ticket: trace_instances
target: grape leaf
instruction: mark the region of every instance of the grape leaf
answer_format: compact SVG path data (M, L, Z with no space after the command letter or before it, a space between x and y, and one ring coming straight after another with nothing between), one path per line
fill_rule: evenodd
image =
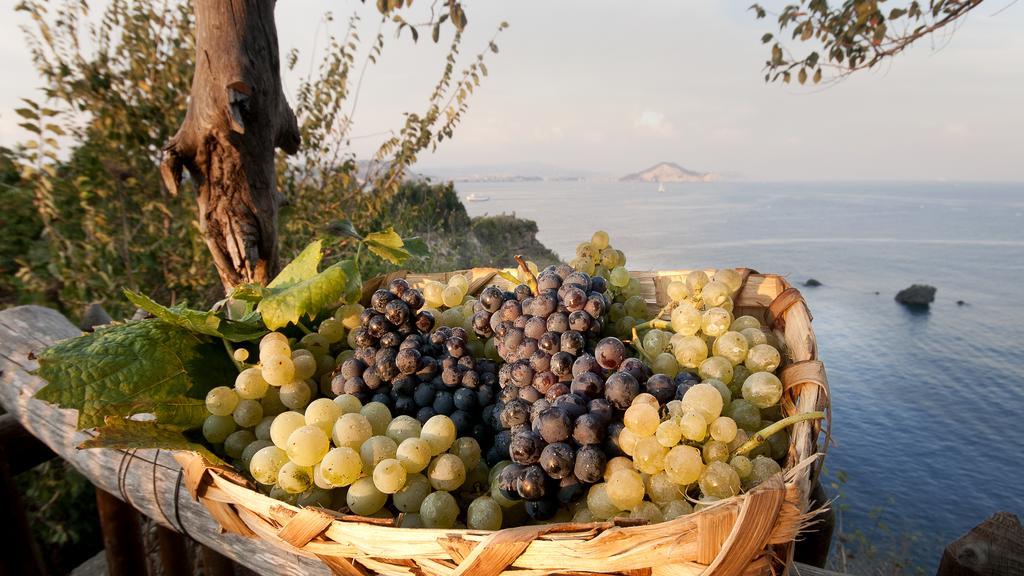
M108 416L101 427L95 428L96 435L83 442L77 447L81 449L97 448L124 449L143 448L147 449L184 450L198 452L214 464L223 464L222 460L201 444L191 441L179 431L162 425L155 421L135 420L114 416Z
M308 280L317 275L318 268L322 258L322 240L312 242L293 260L266 286L270 291L286 289Z
M119 416L134 416L140 414L152 414L162 426L182 431L200 427L209 414L206 408L205 399L185 397L184 396L156 401L140 401L107 405L103 412Z
M419 238L412 238L404 240L390 227L382 232L375 232L368 234L364 237L363 242L370 251L381 258L395 265L401 265L411 256L425 256L428 252L425 242Z
M140 405L150 406L182 397L201 398L214 386L225 384L224 375L233 373L234 367L219 343L211 343L207 337L157 319L108 326L93 333L61 342L45 350L39 357L39 368L36 373L49 383L36 393L35 398L66 408L79 410L78 427L82 429L102 425L105 416L114 415L114 410Z
M156 302L145 295L128 290L124 290L127 299L138 307L143 309L164 322L185 328L197 333L224 338L233 342L242 342L258 338L267 332L255 317L236 321L222 319L216 311L202 311L189 309L183 305L176 305L168 308Z
M327 307L360 289L361 281L357 268L350 259L335 264L307 279L282 289L270 290L270 294L260 301L257 308L262 316L264 324L272 331L292 323L298 323L300 318L305 315L311 319Z

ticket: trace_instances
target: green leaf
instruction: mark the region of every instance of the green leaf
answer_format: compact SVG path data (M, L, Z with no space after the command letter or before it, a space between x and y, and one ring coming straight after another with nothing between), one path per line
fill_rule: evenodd
M330 224L330 231L333 233L354 238L361 241L363 238L357 231L351 221L347 219L342 219L344 220L337 221Z
M333 265L312 277L294 284L290 284L287 288L274 290L260 301L257 307L267 328L275 330L291 323L298 323L302 316L313 318L324 309L337 302L350 291L352 286L360 284L359 276L352 261L344 261Z
M179 431L159 424L153 421L133 420L117 417L108 417L102 426L96 429L96 435L82 442L77 448L84 449L96 448L123 449L143 448L148 449L185 450L198 452L214 464L223 464L222 460L202 445L191 441Z
M509 282L514 286L524 283L514 275L508 272L502 270L498 270L496 274Z
M119 404L112 404L108 406L112 412L122 416L133 416L141 414L150 414L154 416L159 424L166 427L182 431L200 427L209 414L206 408L205 399L182 397L159 400L158 402L144 401Z
M206 337L158 319L147 319L142 321L114 325L54 345L40 354L37 375L49 383L36 393L35 398L68 409L79 410L78 425L80 429L102 425L104 417L114 415L129 417L132 407L141 405L150 406L182 397L201 398L213 387L226 384L225 378L236 371L220 343L213 343Z
M39 115L32 110L25 108L18 108L14 110L18 115L26 119L33 120L39 120Z
M404 246L411 256L419 258L425 257L429 255L429 248L425 240L419 237L404 238Z
M257 302L263 298L268 292L266 288L261 285L249 283L250 284L241 284L234 287L229 295L229 299L243 300L249 302Z
M425 241L416 237L404 241L390 226L386 231L367 234L364 239L364 243L369 250L379 257L395 265L401 265L411 256L421 257L429 253Z
M316 240L311 243L274 278L267 286L271 291L285 289L299 284L315 276L322 258L322 240Z
M166 307L141 294L126 289L124 292L129 301L163 321L198 333L227 339L233 342L239 342L253 340L268 332L254 319L247 322L224 320L214 311L202 311L189 309L183 305L176 305L172 307Z

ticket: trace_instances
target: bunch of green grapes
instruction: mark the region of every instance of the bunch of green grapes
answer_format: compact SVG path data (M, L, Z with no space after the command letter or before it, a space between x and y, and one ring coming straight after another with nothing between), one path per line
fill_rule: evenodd
M611 298L609 309L610 324L605 328L604 333L624 339L628 339L634 326L652 318L646 300L642 297L639 281L631 276L626 268L626 255L621 251L611 246L607 232L599 230L593 234L590 240L580 243L576 250L576 257L569 263L575 270L604 279L608 285L607 293Z
M464 329L470 337L468 343L470 351L474 357L485 357L484 341L477 338L473 328L472 318L478 307L478 302L469 292L469 282L466 276L459 274L453 274L446 283L433 280L426 281L421 288L425 303L423 310L431 314L438 319L435 329L442 326L453 328L459 327Z

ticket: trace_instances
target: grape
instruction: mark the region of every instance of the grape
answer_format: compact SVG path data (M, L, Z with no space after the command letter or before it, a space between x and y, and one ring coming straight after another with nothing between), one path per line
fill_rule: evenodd
M666 504L672 501L685 498L685 492L680 485L674 482L665 471L647 476L645 483L646 491L651 500L657 504Z
M320 461L328 451L330 447L330 442L327 436L320 427L313 425L306 425L295 429L288 437L286 451L290 460L300 466L311 467Z
M757 318L749 315L743 315L745 316L740 316L734 319L729 329L731 331L742 332L746 329L750 328L760 330L761 324Z
M543 439L536 433L531 430L524 430L514 434L509 447L509 453L511 458L515 463L523 465L528 465L536 463L539 459L545 444Z
M372 477L367 476L356 480L348 489L346 496L346 503L353 514L364 516L372 515L381 510L386 502L388 495L378 490L375 485Z
M387 406L380 402L370 402L362 407L360 413L370 422L374 436L384 435L392 419L391 413Z
M569 444L562 442L558 442L544 446L539 459L539 463L548 476L554 479L563 479L573 474L575 463L575 451Z
M429 465L432 454L432 450L430 445L427 441L420 438L406 438L398 447L396 451L396 457L410 474L422 471Z
M603 474L606 463L606 456L598 447L588 445L580 448L577 452L573 471L575 476L581 481L587 483L594 483L603 479Z
M688 291L691 297L696 298L700 294L702 289L710 280L706 273L701 270L696 270L688 273L685 279L685 283Z
M721 307L726 301L730 299L731 292L728 286L720 282L712 280L702 288L701 294L701 298L705 305L709 307Z
M640 387L636 378L627 372L617 372L610 375L605 383L605 398L616 408L620 410L627 410L632 404L634 399L639 392Z
M480 530L497 530L501 529L502 523L502 509L498 502L488 496L482 496L473 500L467 508L467 527L471 529Z
M607 482L613 473L621 469L629 470L633 470L633 463L629 458L623 457L615 457L608 461L603 472L603 480Z
M335 423L342 414L342 407L330 399L324 398L320 398L310 403L306 408L304 415L305 424L319 427L326 434L331 434Z
M594 232L590 242L594 249L601 251L605 249L609 246L609 236L607 232L600 230Z
M783 386L780 380L773 374L769 372L755 372L746 379L742 387L742 392L743 398L758 408L768 408L778 403L782 394Z
M310 387L305 381L298 380L294 380L281 386L280 393L281 402L290 409L296 411L303 411L309 402L312 394Z
M268 383L264 380L260 368L248 368L239 373L235 381L235 389L239 398L253 400L258 400L264 396L268 387Z
M349 330L356 328L360 326L359 317L363 310L363 305L356 303L352 304L346 304L338 308L334 314L334 318L342 322L342 325Z
M275 484L270 490L268 496L273 499L293 505L297 505L299 494L290 493Z
M392 439L385 436L373 436L365 441L360 448L359 451L363 464L363 472L367 474L371 474L377 465L383 460L397 457L397 445Z
M332 498L333 495L330 489L326 489L316 486L314 481L314 485L305 492L299 495L295 504L302 507L317 506L315 507L327 508L331 506Z
M634 467L643 472L649 474L655 474L663 470L664 466L664 459L669 449L660 444L655 437L646 437L638 440L633 455Z
M466 470L474 470L481 461L481 449L479 443L473 438L467 436L462 438L458 438L451 448L450 452L461 459Z
M643 318L647 316L647 306L645 300L641 297L637 295L628 297L624 304L627 315L636 318Z
M386 494L393 494L397 492L405 485L407 478L407 472L401 463L397 459L389 458L380 461L373 470L372 476L375 487L382 492Z
M288 461L287 454L281 449L276 446L269 446L258 450L251 458L249 469L251 475L257 482L267 485L272 485L276 483L279 471Z
M461 459L454 455L446 453L436 457L430 464L427 470L427 477L432 487L436 490L453 491L460 487L465 482L466 476L466 468Z
M749 480L750 487L756 486L773 476L782 472L781 468L777 462L765 456L757 456L751 460L751 472Z
M762 372L774 372L778 367L781 362L781 357L779 352L773 347L767 344L759 344L750 348L745 361L745 367L753 373Z
M735 470L727 464L718 460L709 464L702 473L698 483L704 496L710 496L716 498L728 498L739 493L740 487L740 479Z
M232 458L240 458L245 448L250 444L256 441L255 434L248 430L238 430L228 435L224 442L224 450L227 455Z
M355 396L348 394L343 394L334 398L334 402L340 406L342 410L342 414L356 413L360 413L362 406L359 400Z
M733 419L723 416L714 420L708 428L713 439L727 444L735 438L737 431L737 425Z
M627 455L633 455L636 444L640 438L628 428L624 428L618 433L617 443L619 448Z
M262 366L261 375L268 384L272 386L281 386L289 383L294 379L295 371L294 364L290 357L290 352L288 356L273 356L266 360L263 360L263 355L261 352L261 362Z
M646 501L642 501L630 510L629 518L643 520L648 524L653 524L663 522L664 518L662 511L656 504Z
M729 464L737 473L741 480L746 480L751 476L753 469L752 463L750 459L743 455L736 455L731 458Z
M280 400L280 388L276 387L269 387L260 402L263 409L264 416L275 416L289 410Z
M518 495L522 498L528 500L538 500L544 498L546 491L547 477L543 469L536 464L523 467L516 484Z
M240 459L242 464L241 469L246 470L250 470L251 462L254 455L260 450L266 447L273 446L273 443L268 440L258 439L245 447L241 454Z
M704 444L702 451L702 456L706 464L709 464L713 462L726 462L729 458L729 449L726 443L715 440L710 440Z
M712 386L718 390L722 398L723 404L723 411L728 407L731 402L732 396L732 390L721 381L713 378L705 379L704 383Z
M251 428L257 425L263 419L263 409L261 404L255 400L240 400L233 413L232 417L238 426L244 428Z
M358 479L362 471L362 461L359 455L354 449L347 447L340 447L329 450L323 457L319 465L320 475L334 487L343 487L351 484Z
M695 335L702 328L703 315L691 304L685 301L680 303L671 312L670 320L673 331L677 334L687 336Z
M725 415L733 419L739 428L743 430L756 431L760 429L760 412L758 408L747 400L742 399L738 399L731 402L728 410Z
M721 414L724 404L721 394L718 389L711 385L706 383L700 383L689 388L683 396L682 403L685 407L693 410L701 414L705 419L708 425Z
M642 437L651 436L657 431L660 421L658 409L648 404L634 401L634 403L626 410L623 421L626 428L638 436Z
M411 513L418 513L423 501L432 490L429 482L423 474L415 473L410 473L406 475L405 485L392 496L393 503L400 512Z
M403 516L399 526L403 528L423 528L427 527L423 523L422 518L418 512L413 513L407 513Z
M589 490L587 496L587 507L594 519L604 520L614 516L622 509L612 502L607 493L607 483L599 483L592 486Z
M246 361L249 357L249 351L244 348L237 348L232 354L232 358L237 362L241 363Z
M288 439L295 430L305 425L305 418L303 414L296 412L285 412L276 416L270 427L270 437L276 446L282 449L286 449Z
M418 420L411 416L405 415L400 415L391 420L387 427L386 435L391 438L400 445L405 440L409 438L419 438L421 432L422 426Z
M205 401L206 408L209 413L216 416L228 416L233 412L239 401L239 395L233 390L225 386L219 386L210 390L207 394Z
M674 377L679 371L680 367L674 355L667 352L662 352L655 357L651 367L655 372L667 375L669 377Z
M297 354L297 350L292 359L294 370L294 378L297 380L304 380L312 378L318 370L318 366L316 358L311 354Z
M435 456L445 452L449 449L456 439L456 429L454 424L451 419L443 415L437 415L432 417L423 425L420 436L423 439L430 445L432 455Z
M679 418L679 426L682 437L690 441L699 442L703 441L707 435L707 420L703 415L702 411L688 410Z
M732 314L723 308L719 307L713 307L703 313L701 321L701 328L705 335L714 337L718 337L727 332L730 325L733 319Z
M344 338L345 332L345 327L341 320L334 318L328 318L322 321L318 329L318 333L329 345L340 341Z
M689 502L679 499L681 500L674 500L666 504L662 508L663 516L666 522L679 517L693 512L693 507Z
M468 293L469 288L469 284L468 280L465 276L460 274L456 274L451 277L448 281L448 285L457 288L463 296Z
M440 308L443 304L443 299L442 297L445 286L435 280L427 282L422 291L426 304L432 308Z
M419 513L424 525L428 528L437 528L448 529L453 527L458 516L459 512L459 507L454 497L449 493L445 491L438 491L430 494L424 498L420 507Z
M612 337L608 337L601 340L595 347L594 355L601 367L611 370L618 368L625 358L625 347L620 339Z
M265 335L261 340L259 344L260 356L261 361L275 357L290 357L291 352L288 339L284 334L277 332L272 332Z
M666 292L669 299L673 302L679 302L685 299L689 296L685 283L678 281L671 281L667 287Z
M717 270L713 277L714 281L724 284L730 292L736 292L741 288L743 280L741 275L734 269L727 268Z
M579 416L574 423L572 438L580 445L599 444L604 441L606 431L607 421L593 412Z
M682 437L682 430L678 422L670 419L660 423L655 434L658 443L667 448L671 448L679 443Z
M703 471L704 465L701 452L692 446L684 445L679 445L672 448L665 457L664 470L669 479L677 484L685 486L697 481Z
M737 332L729 331L715 339L712 349L714 355L726 358L734 365L742 363L746 358L748 350L748 345L747 340L741 333Z
M216 444L224 442L229 435L236 430L236 423L230 416L221 416L210 414L204 421L202 429L203 435L206 440L212 444Z
M303 466L292 461L284 464L278 472L277 483L280 488L291 494L297 494L307 491L313 484L312 471L312 467Z
M745 328L740 332L746 340L748 345L748 349L758 345L767 345L768 341L767 334L759 328Z
M645 492L644 484L640 474L632 470L621 469L614 472L608 480L606 486L606 493L609 501L620 510L630 509L637 505L643 500Z
M680 338L673 343L673 351L677 362L682 368L693 369L698 367L707 359L708 353L707 345L703 339L697 336L691 335Z

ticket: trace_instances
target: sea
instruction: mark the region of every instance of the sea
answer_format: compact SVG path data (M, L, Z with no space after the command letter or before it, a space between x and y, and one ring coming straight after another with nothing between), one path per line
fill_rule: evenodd
M538 239L568 261L578 245L599 228L608 232L613 246L626 252L630 270L741 267L780 274L797 286L814 277L822 286L801 288L814 317L813 325L832 392L834 445L826 457L826 488L834 503L842 538L833 542L833 550L843 547L853 558L844 567L856 573L934 573L945 546L997 511L1010 511L1024 518L1024 450L1018 439L1024 419L1024 184L926 182L774 183L738 182L670 183L659 193L657 184L608 181L541 181L505 183L456 183L459 196L484 196L490 200L464 203L471 216L508 213L537 221ZM927 311L911 311L893 300L896 292L916 282L936 286L936 299Z

